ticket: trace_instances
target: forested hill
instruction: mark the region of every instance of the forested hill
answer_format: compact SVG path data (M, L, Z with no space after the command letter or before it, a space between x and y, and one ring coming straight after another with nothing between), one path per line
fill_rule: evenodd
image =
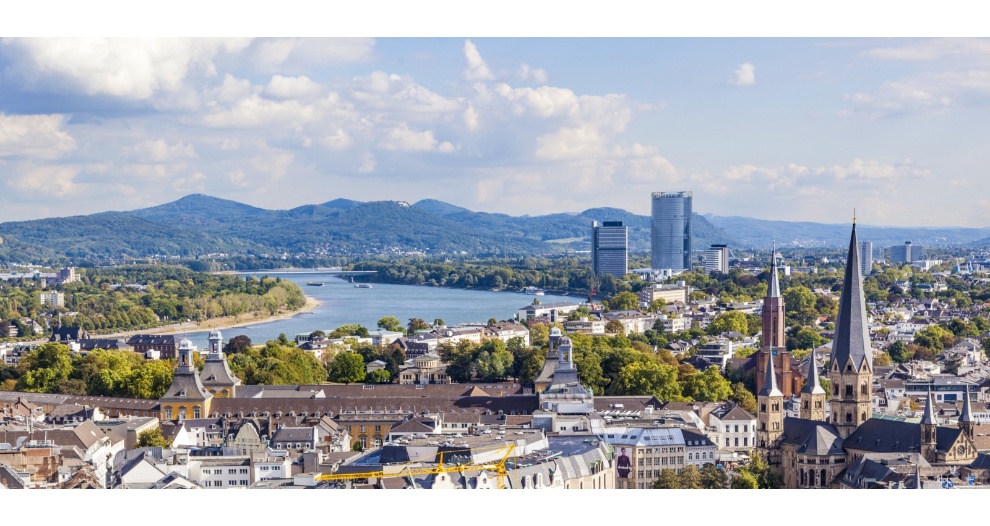
M420 252L431 255L502 256L535 256L590 250L591 221L619 220L629 227L629 248L633 253L650 251L650 218L615 208L594 208L578 213L561 213L538 216L520 216L474 211L430 198L411 205L395 201L362 202L339 198L286 210L269 210L197 193L166 204L138 210L49 219L0 223L0 262L62 263L118 263L124 258L157 255L191 257L220 253L235 255L279 257L285 254L304 256L313 261L336 257L350 258ZM848 226L759 220L749 218L694 215L692 246L697 252L714 243L725 243L735 248L765 247L775 238L779 245L841 247L848 240ZM884 247L911 239L915 244L938 245L972 243L990 236L990 229L939 229L863 227L859 237Z
M0 262L120 261L122 257L144 257L157 254L187 257L217 253L241 255L305 254L315 257L381 255L420 251L427 254L504 255L514 256L548 255L590 248L591 221L621 220L630 226L630 250L649 251L649 218L610 208L591 209L580 213L517 217L503 214L475 212L430 198L411 205L395 201L363 202L341 199L284 210L267 210L224 199L196 194L165 204L139 210L6 223L0 224ZM700 216L695 216L695 247L712 242L729 241L729 237Z

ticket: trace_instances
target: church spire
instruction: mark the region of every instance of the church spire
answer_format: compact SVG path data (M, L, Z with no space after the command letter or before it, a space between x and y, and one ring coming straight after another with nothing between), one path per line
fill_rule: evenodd
M768 297L777 298L781 298L781 293L777 270L777 264L775 243L774 243L771 256L770 281L770 286L768 292Z
M784 397L783 393L778 389L775 375L772 352L767 354L767 366L763 385L763 389L759 392L759 396L776 397Z
M968 386L967 384L964 394L964 401L963 405L962 412L958 420L961 423L965 423L974 422L974 420L971 411L971 404Z
M842 289L840 294L838 314L835 325L835 334L831 358L832 363L843 370L851 359L853 368L857 371L861 370L865 361L870 372L872 373L872 353L866 316L865 298L856 231L856 226L854 222L850 241Z
M809 394L826 394L820 383L816 355L816 351L813 349L812 351L808 377L805 385L801 392Z
M929 387L927 399L922 418L919 424L926 425L937 425L937 420L934 414L933 399L932 393L930 387Z

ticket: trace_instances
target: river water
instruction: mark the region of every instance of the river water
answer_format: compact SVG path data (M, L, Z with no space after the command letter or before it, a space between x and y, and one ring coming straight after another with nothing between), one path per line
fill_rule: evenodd
M268 272L263 274L292 281L301 287L305 294L321 302L314 310L296 315L291 318L256 324L246 323L242 326L221 330L225 342L235 335L246 335L256 344L277 338L283 332L290 340L297 334L321 330L328 332L344 324L359 324L373 330L377 328L377 321L383 316L394 316L406 325L410 318L423 318L428 324L439 317L449 326L461 323L486 323L491 317L499 320L512 319L519 309L531 304L538 297L541 303L584 301L581 297L552 295L536 296L515 292L498 292L423 286L372 283L372 288L356 288L354 284L330 274L309 274ZM188 338L201 349L206 348L209 330L186 334ZM307 282L322 282L325 286L308 286Z

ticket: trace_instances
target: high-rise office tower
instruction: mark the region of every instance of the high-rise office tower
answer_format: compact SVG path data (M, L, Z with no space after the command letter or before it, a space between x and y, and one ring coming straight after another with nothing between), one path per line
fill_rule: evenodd
M593 274L598 275L608 274L616 277L620 277L628 273L627 262L627 250L628 238L627 227L623 226L622 221L604 221L600 227L597 221L593 221L592 228L592 258Z
M926 247L918 245L913 245L911 241L906 241L904 245L895 245L890 248L890 261L893 263L909 263L926 259Z
M721 244L714 244L705 253L705 267L706 273L711 274L716 273L728 274L728 250L727 245Z
M873 261L873 244L869 241L859 242L861 270L863 276L867 276L871 274Z
M690 270L691 243L692 231L692 192L652 192L651 253L651 268L656 269Z

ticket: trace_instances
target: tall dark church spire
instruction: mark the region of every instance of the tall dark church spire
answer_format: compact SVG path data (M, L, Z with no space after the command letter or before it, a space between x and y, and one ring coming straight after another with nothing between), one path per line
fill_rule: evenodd
M872 373L872 353L867 322L865 300L855 223L854 222L852 232L842 288L840 295L838 314L835 325L835 335L831 357L832 363L838 365L844 369L849 361L855 370L860 370L865 360Z
M873 366L865 303L855 222L852 230L834 335L829 376L832 393L831 409L832 421L844 439L872 416L872 384Z
M781 293L777 271L775 243L772 252L770 273L771 273L768 297L775 298L781 298Z

